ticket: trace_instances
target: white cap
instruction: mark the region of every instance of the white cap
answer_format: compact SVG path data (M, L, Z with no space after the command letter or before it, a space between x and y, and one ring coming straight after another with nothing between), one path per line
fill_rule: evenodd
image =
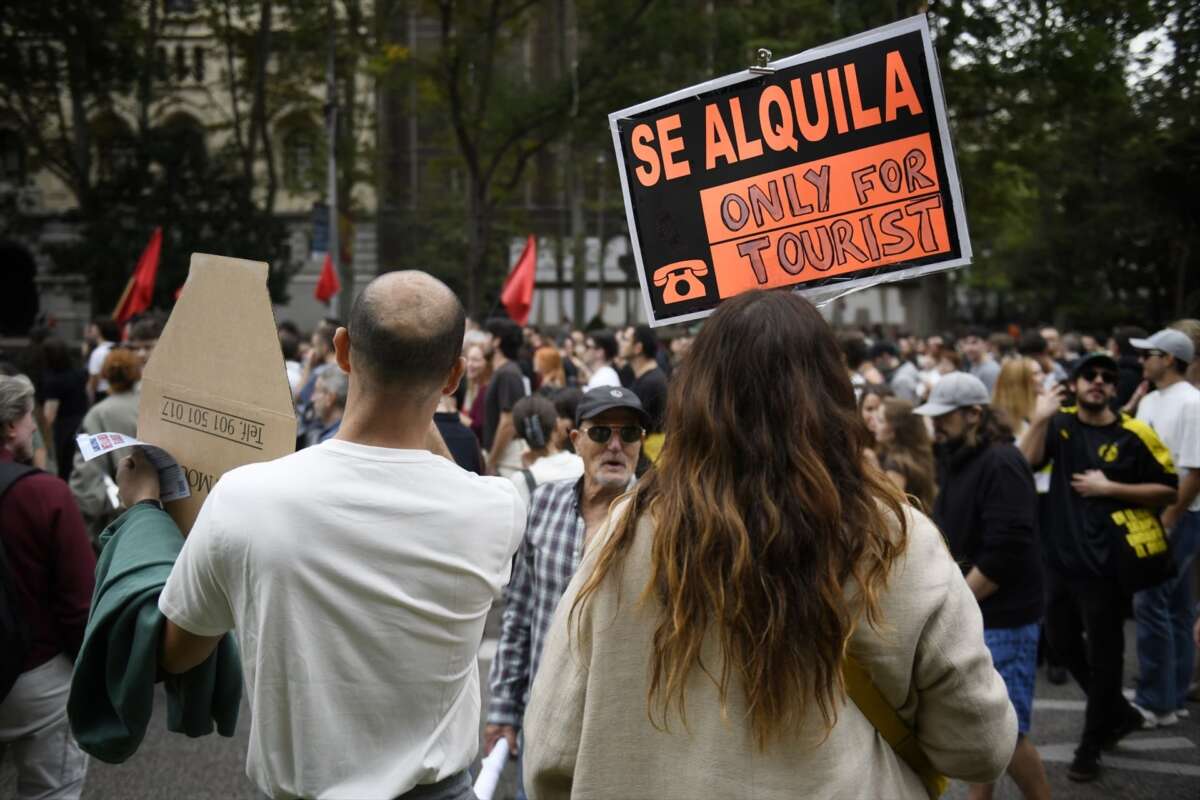
M1140 350L1158 350L1169 354L1185 364L1190 364L1194 358L1194 346L1190 336L1180 331L1172 329L1165 329L1157 332L1145 340L1134 338L1129 340L1131 346Z
M979 378L964 372L954 372L944 375L935 385L927 402L914 410L914 413L926 416L937 417L963 407L990 405L990 396L986 387Z

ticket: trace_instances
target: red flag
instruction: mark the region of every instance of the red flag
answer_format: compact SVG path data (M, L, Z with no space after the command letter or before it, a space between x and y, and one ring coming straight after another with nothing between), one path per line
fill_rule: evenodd
M139 259L137 265L112 315L116 322L123 324L134 316L150 308L153 302L153 295L162 243L162 227L156 227Z
M319 302L328 303L332 297L340 291L340 283L333 265L331 254L326 253L320 276L315 288L314 296Z
M500 297L500 302L514 321L523 326L527 324L531 309L536 269L536 243L533 235L529 235L523 252L504 283Z

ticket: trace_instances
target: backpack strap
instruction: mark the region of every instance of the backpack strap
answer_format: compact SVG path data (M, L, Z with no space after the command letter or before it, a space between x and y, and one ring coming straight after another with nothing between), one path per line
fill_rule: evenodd
M14 462L0 462L0 499L2 499L9 488L19 480L27 476L42 471L35 467Z
M869 672L857 661L846 654L843 659L842 669L847 694L894 751L919 777L932 800L937 800L948 788L948 779L935 769L920 746L914 732L887 701L878 688L871 680Z
M531 496L537 485L537 483L530 469L526 468L522 468L521 473L526 483L528 490Z

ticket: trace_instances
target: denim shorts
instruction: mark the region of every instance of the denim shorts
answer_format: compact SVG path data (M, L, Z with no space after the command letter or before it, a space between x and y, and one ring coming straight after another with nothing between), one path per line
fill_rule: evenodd
M1037 652L1040 627L1036 622L1028 625L1012 628L985 628L984 633L985 642L992 655L994 666L1003 679L1011 702L1016 712L1019 732L1027 735L1031 727L1031 717L1035 688Z

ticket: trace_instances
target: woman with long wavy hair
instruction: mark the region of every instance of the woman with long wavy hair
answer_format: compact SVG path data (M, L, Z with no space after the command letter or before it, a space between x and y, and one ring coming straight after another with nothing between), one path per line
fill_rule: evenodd
M749 292L725 302L706 323L672 382L662 458L596 535L557 610L525 716L524 777L529 797L695 798L925 797L927 791L845 694L844 663L851 656L909 727L934 768L949 776L974 781L992 781L1002 773L1016 744L1016 718L985 647L978 607L935 527L862 457L869 439L832 331L811 304L790 292Z

